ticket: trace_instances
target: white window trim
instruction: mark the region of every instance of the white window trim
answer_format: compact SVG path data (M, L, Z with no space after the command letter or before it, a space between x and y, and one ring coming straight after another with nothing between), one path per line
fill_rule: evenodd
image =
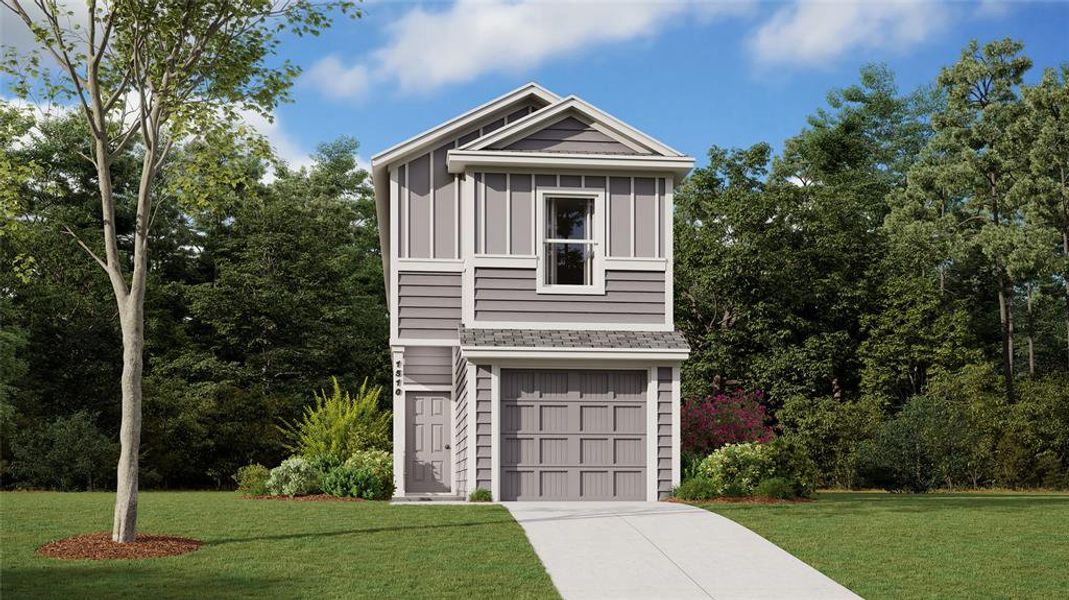
M606 247L605 242L605 195L603 190L591 189L561 188L540 188L537 193L535 217L536 231L535 248L537 257L536 280L536 294L560 294L605 295L605 266L604 255ZM586 286L562 285L548 285L544 283L545 279L546 258L545 253L545 206L547 198L571 198L592 199L594 203L594 217L591 224L593 235L592 285Z

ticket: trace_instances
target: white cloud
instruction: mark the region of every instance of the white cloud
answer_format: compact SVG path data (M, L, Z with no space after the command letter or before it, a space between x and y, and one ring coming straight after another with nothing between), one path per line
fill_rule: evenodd
M552 59L570 55L603 44L630 41L653 35L685 18L708 20L747 11L752 3L748 0L705 2L690 0L621 3L613 0L589 0L581 2L530 0L460 0L444 9L429 10L421 6L412 9L387 26L387 43L371 53L368 61L345 67L334 55L322 59L309 70L307 81L331 97L357 97L372 85L387 83L406 93L425 92L447 85L468 82L488 73L520 73Z
M313 162L309 151L305 148L282 127L281 120L277 115L270 121L258 113L251 111L241 111L241 117L247 125L265 137L274 150L277 157L287 163L290 168L295 169L312 166Z
M6 7L0 6L0 45L13 48L22 55L40 46L34 36L20 17ZM82 36L88 23L88 10L84 0L57 0L60 26L73 33L78 27L76 40ZM22 2L23 6L32 19L39 22L43 20L43 14L34 2Z
M346 68L336 56L331 55L317 62L305 75L309 83L321 90L328 96L336 98L353 97L361 95L368 88L369 74L366 66L360 64Z
M861 49L889 49L895 51L905 51L941 30L947 24L948 14L945 6L935 2L909 1L828 1L800 2L781 8L750 37L749 45L755 59L760 65L783 64L801 66L814 66L834 60L849 52Z

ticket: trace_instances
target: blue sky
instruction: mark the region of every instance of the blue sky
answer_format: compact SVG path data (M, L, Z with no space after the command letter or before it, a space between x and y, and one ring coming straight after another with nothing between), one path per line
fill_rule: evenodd
M389 146L532 79L562 95L575 94L704 163L709 145L744 146L763 140L779 146L805 124L805 117L823 104L827 90L856 82L858 68L868 62L886 62L896 73L903 92L932 81L941 67L953 62L969 39L989 40L1009 36L1023 41L1036 66L1028 79L1035 80L1043 69L1069 60L1069 2L964 2L882 1L798 2L659 0L652 2L585 0L466 0L422 3L373 0L363 3L363 19L342 19L320 37L287 39L278 51L305 70L293 90L294 102L280 107L275 123L254 122L290 163L305 164L314 145L346 133L360 140L362 161ZM0 25L10 38L9 22Z
M803 126L805 117L823 104L828 90L855 82L860 65L884 61L896 72L902 91L933 81L941 67L953 62L969 39L988 40L1008 36L1021 40L1036 66L1029 78L1036 79L1043 68L1069 61L1069 2L751 3L656 2L575 3L523 1L499 2L463 0L459 3L369 2L363 19L341 22L320 38L293 40L280 50L306 70L294 91L294 103L281 107L271 136L286 147L281 152L295 161L317 143L345 133L360 139L362 159L531 79L562 95L575 94L703 162L709 145L744 146L764 139L778 146Z

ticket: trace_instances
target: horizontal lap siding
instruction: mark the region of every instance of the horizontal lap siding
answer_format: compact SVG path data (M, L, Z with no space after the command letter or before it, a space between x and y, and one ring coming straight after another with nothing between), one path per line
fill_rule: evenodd
M453 373L455 384L454 392L455 404L454 419L455 417L456 447L455 464L457 480L457 494L463 496L467 494L468 490L467 482L468 476L468 430L467 365L458 347L454 351L454 358Z
M405 348L404 357L404 371L405 383L428 386L452 386L452 346L430 347L410 346Z
M606 295L536 294L536 271L532 269L506 269L479 267L475 274L475 321L486 321L608 323L663 323L665 319L665 277L662 271L606 271Z
M670 496L672 489L672 389L673 381L671 367L658 367L657 372L657 489L659 498L664 498Z
M490 490L492 469L491 450L491 367L486 365L479 365L476 370L476 421L474 425L475 431L475 471L474 475L475 487Z
M506 146L504 150L521 151L575 153L611 154L643 154L599 131L590 125L573 117L567 117Z
M458 338L458 329L461 319L461 304L462 282L460 273L400 272L398 276L398 338L403 339L432 339L453 340Z

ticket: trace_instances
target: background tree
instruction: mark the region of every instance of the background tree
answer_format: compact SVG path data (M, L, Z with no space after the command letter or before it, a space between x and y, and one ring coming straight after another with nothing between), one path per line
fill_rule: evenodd
M330 8L350 9L348 2L323 5L300 0L279 5L269 0L241 0L234 2L115 1L107 4L88 1L85 29L71 24L56 1L38 0L35 12L20 0L2 0L2 4L31 29L40 47L54 62L53 68L42 68L37 55L28 60L8 53L4 70L20 78L15 88L26 96L32 88L73 98L92 140L86 156L95 166L101 211L103 251L94 250L71 229L66 230L108 275L118 312L123 344L121 453L119 459L113 540L131 542L136 534L137 502L145 316L144 302L148 278L148 253L157 175L171 147L191 136L204 136L230 127L242 108L268 115L282 99L298 70L285 61L280 65L269 60L282 30L296 34L315 33L327 24ZM141 152L134 218L132 256L121 256L116 228L117 204L111 163L135 140ZM180 198L195 201L207 198L187 188Z
M1065 365L1069 369L1069 64L1057 69L1047 69L1038 85L1023 88L1024 112L1009 132L1022 167L1011 192L1016 202L1024 206L1024 216L1027 222L1035 228L1049 228L1060 242L1048 248L1051 271L1061 279L1061 295L1063 300Z
M966 218L959 224L973 233L970 239L990 263L999 305L999 320L1001 327L1002 367L1006 398L1011 402L1014 398L1013 287L1009 266L1014 248L1015 227L1020 218L1019 208L1009 193L1015 182L1015 154L1007 132L1021 113L1019 90L1024 74L1031 66L1031 60L1021 55L1022 44L1008 39L987 44L982 48L974 41L965 48L958 63L941 71L938 81L947 98L947 107L933 116L934 135L931 143L947 159L940 163L938 177L947 182L949 191L960 200Z

